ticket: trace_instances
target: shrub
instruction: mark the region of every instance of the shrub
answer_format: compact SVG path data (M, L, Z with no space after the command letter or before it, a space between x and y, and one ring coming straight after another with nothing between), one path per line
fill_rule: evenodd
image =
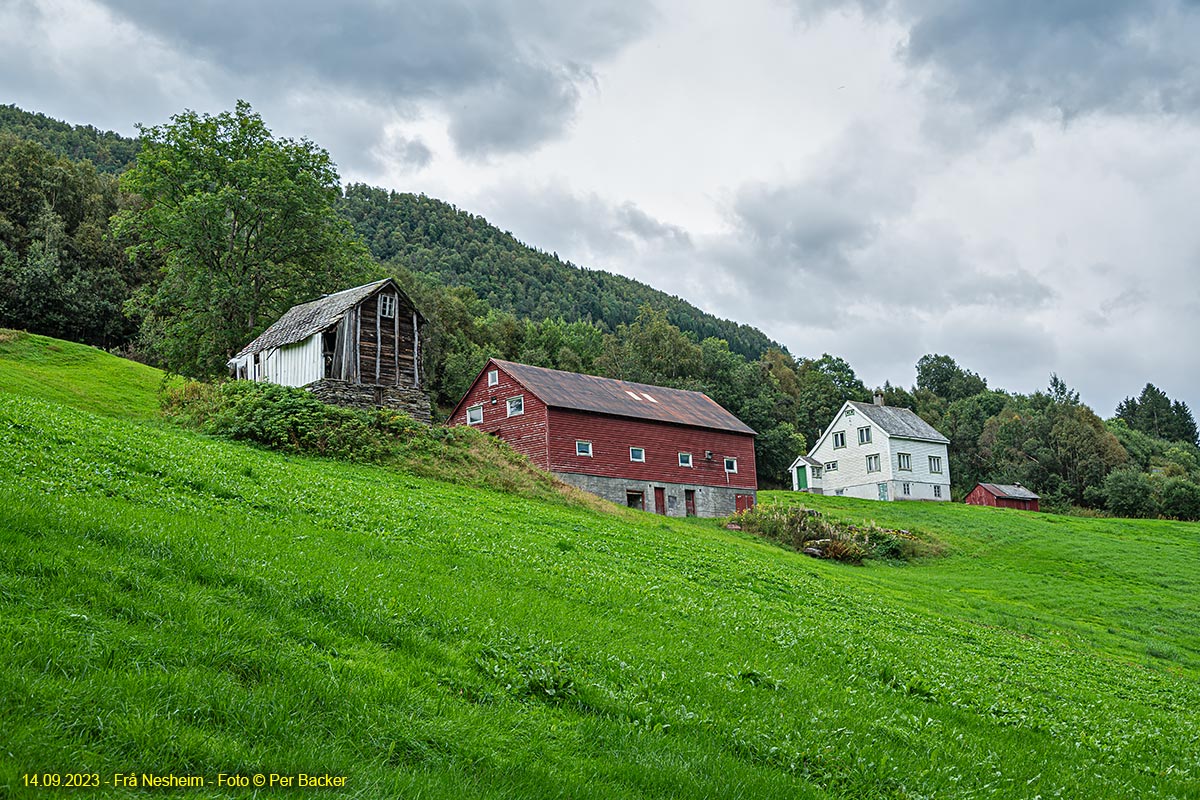
M1102 484L1105 500L1105 507L1112 514L1122 517L1141 517L1152 516L1155 510L1150 477L1135 468L1124 468L1110 472Z
M921 538L907 531L882 528L873 522L856 525L829 519L819 511L796 505L761 504L736 515L734 519L743 530L796 551L814 551L822 557L857 564L868 558L910 561L919 558L941 555L943 548L940 542Z
M1159 510L1162 515L1181 520L1200 520L1200 486L1183 478L1169 478L1162 483L1159 495Z

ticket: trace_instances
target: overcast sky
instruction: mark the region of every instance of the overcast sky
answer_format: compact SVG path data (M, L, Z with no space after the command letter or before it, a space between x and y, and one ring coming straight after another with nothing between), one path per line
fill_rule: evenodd
M828 352L847 358L868 385L914 383L916 359L929 352L947 353L1000 388L1025 392L1045 387L1055 371L1104 417L1149 380L1200 413L1200 0L771 0L635 3L546 0L429 2L425 0L194 0L0 0L0 102L133 135L136 123L159 124L184 108L217 113L246 98L278 135L311 138L331 152L345 179L438 197L485 217L524 241L582 265L628 274L722 316L756 325L800 357Z

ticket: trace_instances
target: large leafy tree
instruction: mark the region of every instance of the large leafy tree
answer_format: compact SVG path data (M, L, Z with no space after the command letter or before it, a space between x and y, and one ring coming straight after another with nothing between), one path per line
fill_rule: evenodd
M275 138L249 104L239 101L235 110L214 116L185 111L163 126L141 127L142 147L135 166L121 177L121 188L138 199L114 219L116 230L138 242L130 249L135 257L158 256L163 263L161 281L138 297L146 345L168 368L187 375L204 376L222 372L225 361L292 304L343 288L368 276L372 269L367 251L335 208L340 196L339 177L327 152L309 141Z

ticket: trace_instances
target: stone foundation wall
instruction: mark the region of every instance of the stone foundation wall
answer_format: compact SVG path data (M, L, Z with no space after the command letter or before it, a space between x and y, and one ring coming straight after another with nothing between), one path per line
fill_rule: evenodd
M695 514L700 517L725 517L736 513L735 496L739 494L749 494L756 497L756 490L744 488L639 481L572 473L554 472L555 476L565 482L622 506L626 505L627 491L643 492L646 511L654 512L654 491L656 487L665 489L666 504L665 515L681 517L686 516L685 490L695 490Z
M422 390L410 387L396 386L377 386L353 383L334 379L323 379L307 385L305 389L311 392L321 401L330 404L366 409L387 408L403 411L424 424L431 424L431 405L428 395Z

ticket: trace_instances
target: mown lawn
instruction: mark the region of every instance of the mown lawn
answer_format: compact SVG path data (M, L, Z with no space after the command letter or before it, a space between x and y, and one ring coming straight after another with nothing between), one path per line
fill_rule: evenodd
M1029 517L948 506L855 503L838 498L804 498L832 514L932 532L948 543L950 556L915 565L848 566L809 559L705 522L622 516L415 477L393 469L285 456L169 428L98 415L4 388L0 412L0 794L46 798L70 793L23 787L23 773L50 771L191 773L317 772L347 776L347 788L320 790L323 797L846 797L867 798L1200 797L1200 705L1194 599L1198 537L1195 525ZM253 796L212 786L187 790L101 789L100 796Z

